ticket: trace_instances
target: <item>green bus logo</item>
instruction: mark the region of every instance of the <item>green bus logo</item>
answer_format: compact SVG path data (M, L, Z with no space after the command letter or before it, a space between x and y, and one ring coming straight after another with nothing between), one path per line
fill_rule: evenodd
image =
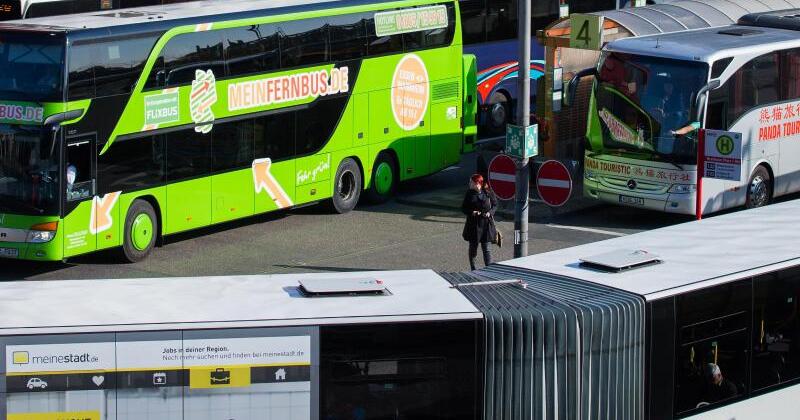
M726 135L721 135L723 136L718 137L716 141L716 147L718 152L723 155L729 155L733 152L734 148L734 142L731 137Z

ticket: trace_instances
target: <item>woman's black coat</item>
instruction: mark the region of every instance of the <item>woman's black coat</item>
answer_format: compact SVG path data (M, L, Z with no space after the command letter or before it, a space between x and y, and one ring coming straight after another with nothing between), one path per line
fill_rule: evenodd
M493 192L484 190L480 192L470 189L466 193L462 205L462 211L467 217L462 236L464 240L472 242L492 242L496 234L496 229L491 218L484 216L483 213L487 213L493 216L496 210L497 204L497 200ZM481 215L473 215L474 210L482 213Z

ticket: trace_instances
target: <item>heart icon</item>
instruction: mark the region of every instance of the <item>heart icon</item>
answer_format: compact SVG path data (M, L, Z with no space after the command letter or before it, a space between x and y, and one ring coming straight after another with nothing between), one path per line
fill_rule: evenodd
M105 376L94 376L92 377L92 381L96 386L100 387L103 383L105 378L103 377Z

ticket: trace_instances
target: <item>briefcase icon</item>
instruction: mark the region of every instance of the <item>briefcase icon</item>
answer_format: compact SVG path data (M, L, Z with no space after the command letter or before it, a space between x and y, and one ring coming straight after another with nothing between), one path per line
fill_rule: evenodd
M215 370L210 372L210 385L230 385L231 381L231 372L222 368L218 368Z

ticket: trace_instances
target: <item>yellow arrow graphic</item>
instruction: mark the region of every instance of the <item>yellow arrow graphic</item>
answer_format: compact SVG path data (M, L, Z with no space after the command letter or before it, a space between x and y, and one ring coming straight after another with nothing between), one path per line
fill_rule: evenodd
M113 219L111 215L111 212L119 198L121 191L106 194L101 198L96 195L93 199L93 204L91 210L91 214L89 230L93 234L97 234L113 227Z
M274 177L270 172L271 162L270 158L253 160L252 167L255 189L257 194L266 189L268 194L273 200L279 208L286 208L293 205L291 198L286 193Z

